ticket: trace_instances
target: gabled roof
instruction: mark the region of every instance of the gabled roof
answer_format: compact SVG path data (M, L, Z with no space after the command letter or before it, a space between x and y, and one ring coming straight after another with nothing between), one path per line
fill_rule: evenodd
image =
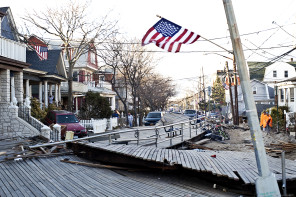
M3 17L1 21L1 36L15 41L19 41L19 37L17 31L17 30L14 19L13 18L12 13L10 7L0 7L0 12Z
M276 62L248 62L249 69L250 75L250 79L256 79L260 81L263 81L265 70L265 68L275 63ZM295 68L296 68L296 62L286 62ZM261 68L263 69L260 69Z
M273 63L265 62L248 62L250 77L251 81L252 79L256 79L260 81L263 81L265 69L265 67L270 65ZM262 69L258 69L262 67L263 67Z
M28 68L33 69L47 72L48 75L56 75L60 76L60 74L58 72L57 68L60 57L61 50L48 50L48 59L46 60L40 60L36 52L27 50L26 53L27 63L29 63L32 65Z
M9 7L0 7L0 12L5 13L6 13Z

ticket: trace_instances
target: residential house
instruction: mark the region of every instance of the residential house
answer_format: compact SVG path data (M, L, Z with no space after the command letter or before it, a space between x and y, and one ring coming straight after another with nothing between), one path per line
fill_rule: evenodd
M263 82L267 83L269 86L274 87L274 86L277 82L285 80L292 77L296 77L296 73L295 68L294 66L285 62L276 62L266 67L264 74Z
M82 54L76 63L73 72L73 88L72 86L74 101L74 108L77 113L81 107L83 98L88 91L98 92L102 96L108 98L112 110L115 110L115 97L116 93L112 89L111 84L107 82L100 79L95 79L95 74L99 69L95 46L91 43L86 53ZM68 89L68 82L62 82L61 89L61 93L62 101L65 106L67 105ZM66 68L68 71L69 65L66 54L63 48L63 45L61 45L64 59L66 64Z
M67 75L64 60L62 55L61 50L47 50L47 45L41 39L34 35L28 39L28 48L26 54L27 59L27 63L32 64L29 68L24 70L25 88L30 98L34 97L38 98L41 107L48 107L49 103L49 96L53 96L54 102L57 106L61 103L61 82L67 80ZM37 52L37 47L46 47L46 53L44 58L40 57L40 53Z
M273 106L274 106L274 97L273 88L270 87L265 83L255 79L252 79L250 82L254 99L256 105L258 116L259 117L262 111ZM238 88L238 107L239 115L241 116L245 116L245 112L246 112L245 106L243 98L243 94L242 92L241 85L239 85Z
M28 68L31 64L26 63L26 45L21 43L18 32L17 32L12 13L10 7L1 7L0 10L1 24L0 47L0 84L1 88L0 97L0 133L1 137L21 137L39 135L40 131L32 126L28 123L22 119L18 117L19 108L18 105L24 103L23 74L23 70Z
M295 99L296 85L296 77L293 77L286 80L281 81L276 84L277 94L278 98L277 96L278 105L281 106L288 106L290 112L296 112L296 103Z

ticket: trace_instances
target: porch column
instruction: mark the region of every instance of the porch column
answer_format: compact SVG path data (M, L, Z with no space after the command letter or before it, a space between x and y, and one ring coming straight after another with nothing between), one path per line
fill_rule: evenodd
M58 106L58 100L59 102L58 95L58 84L55 84L55 95L54 99L55 99L56 106Z
M15 85L14 76L12 75L10 79L11 81L11 98L10 102L11 100L10 105L12 106L16 106L17 104L17 100L15 96Z
M58 99L60 102L60 104L62 100L61 97L61 84L58 84Z
M42 90L43 90L42 86L42 82L39 82L39 98L40 108L42 109L43 106L42 105L43 101L42 103Z
M49 88L49 95L53 95L52 92L52 85L50 83Z
M76 99L75 111L78 112L78 97L74 98Z
M295 113L296 109L296 97L295 99L296 92L296 88L294 88L294 103L293 107L294 105L294 110L293 110Z
M44 102L46 109L48 106L48 82L46 81L44 81Z
M9 103L10 99L10 70L6 70L8 69L1 71L0 70L1 86L1 94L0 92L1 98L1 102L5 102Z
M15 96L18 102L19 103L23 104L23 72L16 72L14 73L15 89Z
M30 107L30 94L29 96L30 92L29 81L27 78L26 83L26 94L25 105L28 107Z
M29 89L30 91L29 95L31 95L28 97L33 98L32 93L32 85L29 85Z
M111 99L111 109L114 110L115 110L115 96L112 96Z

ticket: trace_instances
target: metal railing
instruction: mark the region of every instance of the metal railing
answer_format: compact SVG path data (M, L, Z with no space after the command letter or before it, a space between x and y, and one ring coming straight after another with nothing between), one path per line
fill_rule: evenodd
M55 128L54 127L51 131L50 129L50 140L54 141L57 142L55 141L60 141L61 139L61 135L60 131Z
M35 118L30 115L30 110L27 106L23 105L19 105L18 112L18 117L19 117L24 120L35 128L39 131L41 132L41 128L45 125L44 124Z
M189 127L188 132L190 132L189 136L192 137L191 135L192 131L192 126L196 125L195 126L195 130L196 136L198 133L198 126L201 127L203 123L196 123L196 121L200 119L198 118L194 119L175 123L167 125L162 126L148 127L139 128L123 130L119 131L114 131L102 133L96 135L70 140L59 142L49 143L38 145L30 146L30 148L35 148L54 145L66 143L71 142L75 142L99 137L108 136L109 142L109 144L112 144L112 139L111 137L116 134L133 133L135 138L134 139L130 139L130 141L136 141L137 145L140 145L140 142L150 140L150 142L142 144L141 143L142 146L154 144L157 148L158 144L169 140L171 145L172 145L173 138L174 139L182 137L181 138L181 143L184 139L184 129ZM159 131L162 129L168 128L168 129L173 127L177 125L180 125L181 127L174 130L169 130L163 134L161 135L167 135L168 132L170 134L168 139L161 140ZM145 131L152 131L153 133L152 137L142 137L141 133ZM173 132L175 132L178 131L181 133L178 135L173 135ZM194 124L191 123L194 122Z

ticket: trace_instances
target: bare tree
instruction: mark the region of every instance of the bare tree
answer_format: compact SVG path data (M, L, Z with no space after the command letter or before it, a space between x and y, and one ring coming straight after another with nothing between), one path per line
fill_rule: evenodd
M137 125L137 114L142 114L138 112L137 111L137 107L139 110L139 106L140 98L139 93L140 93L139 89L143 81L144 77L150 73L152 71L155 60L153 54L154 53L147 52L139 43L141 42L138 40L134 39L129 42L132 44L126 45L126 48L123 52L122 50L121 59L123 71L126 75L128 80L128 84L130 88L133 101L133 109L135 117L134 122L135 120L135 125ZM139 120L141 120L141 116L139 116Z
M152 66L155 62L153 55L145 50L140 44L141 43L139 40L133 39L129 41L122 39L121 41L115 40L108 43L104 43L104 50L99 50L98 53L103 60L106 65L112 68L113 74L111 81L112 87L123 104L125 109L125 113L128 114L128 107L127 105L129 93L130 92L132 97L133 109L135 117L134 119L136 123L138 113L137 109L139 102L140 97L139 92L140 93L139 89L145 76L149 74L153 68ZM126 94L121 94L120 90L124 90ZM126 119L127 123L129 121Z
M123 69L121 59L123 49L124 51L124 47L123 43L115 39L114 39L109 42L104 43L103 46L104 50L98 50L98 55L103 61L106 66L112 69L112 77L110 81L113 90L116 92L117 96L122 103L124 107L125 114L129 113L128 112L127 100L128 96L128 81L127 76ZM126 115L126 123L128 126L128 118Z
M61 6L54 9L49 8L48 7L46 11L37 13L36 11L27 14L23 19L27 21L36 27L44 31L45 33L56 37L62 41L66 57L68 61L69 66L68 71L68 85L69 89L68 94L68 110L72 110L73 100L72 94L73 70L76 63L79 58L85 53L86 53L91 43L95 42L97 45L105 41L111 37L117 35L116 21L107 21L107 15L100 20L94 19L92 22L87 15L87 8L88 3L83 4L73 1L69 1L67 6Z
M141 99L144 103L146 107L149 107L152 111L157 110L163 110L168 103L169 99L170 98L176 95L175 85L173 84L171 79L170 78L166 78L158 74L152 73L150 75L146 76L141 85L140 89L141 95Z

